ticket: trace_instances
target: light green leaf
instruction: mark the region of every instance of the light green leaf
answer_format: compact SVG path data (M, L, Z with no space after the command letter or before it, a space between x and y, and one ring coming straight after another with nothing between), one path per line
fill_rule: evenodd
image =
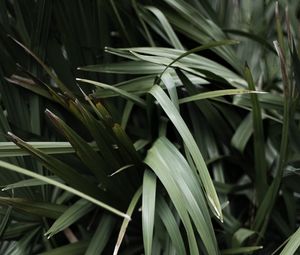
M172 241L172 243L176 249L177 253L178 254L187 255L184 243L179 227L173 214L168 205L161 195L159 195L157 201L156 205L156 210L158 214L166 228L169 235Z
M33 147L38 149L47 154L61 154L74 153L75 151L74 149L69 142L28 142L29 145ZM14 144L13 142L0 142L0 157L6 157L23 156L30 155L30 153ZM96 150L97 148L94 144L90 144L93 149Z
M218 254L216 241L209 213L200 183L195 172L191 169L184 158L174 146L166 138L162 137L157 140L149 151L145 160L145 163L151 167L158 177L166 189L185 226L187 233L190 231L189 220L186 219L185 213L188 212L199 234L206 249L209 254ZM190 244L192 244L192 240L190 240Z
M222 213L220 203L211 178L203 158L199 149L196 143L187 126L182 118L176 108L160 87L156 85L152 88L150 92L156 99L164 110L180 134L190 152L193 159L197 168L199 175L201 179L201 182L205 190L209 205L210 205L213 212L216 216L218 218L222 221Z
M255 93L263 93L261 92L254 92L250 90L242 89L227 89L223 90L219 90L206 92L200 93L199 94L183 98L180 99L179 102L181 104L190 102L200 100L218 97L230 95L244 94Z
M256 234L255 231L248 229L244 228L240 228L233 234L232 239L232 247L240 247L246 239Z
M113 255L117 255L121 245L123 239L131 217L134 210L142 194L142 187L140 187L133 196L128 208L126 214L128 217L124 218L123 222L122 223L114 250Z
M98 86L103 89L107 89L113 91L117 93L121 96L127 99L132 101L138 105L142 107L145 107L146 105L145 101L139 97L135 95L125 91L119 88L113 86L98 82L90 80L77 78L76 80L79 81L95 85L96 86Z
M250 246L248 247L232 248L224 250L221 251L221 254L224 255L243 254L249 254L254 252L255 251L261 250L264 247L262 246Z
M156 193L156 176L150 171L145 169L143 181L142 205L142 219L143 237L145 253L145 255L151 255L152 253L153 231L154 225L155 211L155 207L156 201L155 203Z
M281 252L280 255L292 255L296 252L300 245L300 228L298 228L298 230L292 235L290 237L288 242L284 248Z

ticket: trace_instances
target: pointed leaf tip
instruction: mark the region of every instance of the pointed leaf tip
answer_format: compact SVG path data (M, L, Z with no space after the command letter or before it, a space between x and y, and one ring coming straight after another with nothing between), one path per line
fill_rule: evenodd
M46 109L45 112L46 115L53 121L57 122L59 119L57 116L48 109Z

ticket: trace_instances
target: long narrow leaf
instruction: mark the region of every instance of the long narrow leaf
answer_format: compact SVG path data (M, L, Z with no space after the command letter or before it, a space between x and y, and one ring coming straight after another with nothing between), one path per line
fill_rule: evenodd
M75 189L66 185L46 177L28 170L11 164L3 161L0 161L0 167L7 169L7 170L23 174L32 178L35 178L48 183L62 189L74 194L91 202L117 215L125 218L130 221L130 216L94 198Z
M156 185L156 177L151 171L147 170L146 170L144 174L143 182L142 205L142 217L143 237L144 243L145 255L151 255L152 253L153 230L154 226L155 209Z
M177 110L170 100L159 86L155 85L150 92L156 99L164 110L180 134L189 150L193 159L195 163L201 179L201 182L205 190L208 201L211 207L213 212L216 216L218 218L222 221L222 213L220 203L207 168L197 145L187 126Z

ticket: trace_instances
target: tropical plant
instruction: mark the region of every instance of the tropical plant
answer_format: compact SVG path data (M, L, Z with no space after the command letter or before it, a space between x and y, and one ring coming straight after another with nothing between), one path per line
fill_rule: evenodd
M0 143L1 171L0 218L1 254L73 254L179 254L277 254L288 255L296 253L300 244L299 231L299 107L300 69L298 28L300 4L296 1L221 1L217 0L109 1L100 0L82 1L13 0L0 2L0 51L1 57L0 72L0 118L1 130Z

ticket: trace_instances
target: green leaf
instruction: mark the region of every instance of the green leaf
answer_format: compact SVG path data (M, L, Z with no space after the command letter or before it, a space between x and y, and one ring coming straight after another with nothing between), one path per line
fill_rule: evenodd
M288 143L289 137L289 130L291 114L291 90L287 73L287 67L284 56L282 48L279 46L278 42L274 42L275 47L279 57L281 69L283 85L284 87L283 110L283 123L281 132L281 136L279 156L276 174L272 183L269 187L259 208L254 222L254 230L259 231L262 235L266 230L268 220L271 212L278 196L278 192L280 188L281 183L289 149Z
M122 223L115 246L114 250L113 255L117 255L121 245L123 239L127 228L130 221L130 217L131 217L136 206L142 194L142 187L140 187L136 192L132 198L132 199L128 207L126 214L129 217L124 218L123 222Z
M253 132L253 119L251 111L244 119L236 130L231 140L231 142L232 146L233 146L241 152L243 152Z
M288 242L285 246L283 250L281 251L280 255L290 255L295 254L300 245L300 228L298 228L298 229L294 234L289 237L289 241Z
M67 138L74 148L77 154L82 161L90 170L101 184L105 187L107 186L108 178L103 169L98 169L102 166L107 167L106 163L103 158L100 157L98 153L93 150L88 143L77 134L74 130L58 117L54 114L48 110L45 111L47 115L58 130Z
M151 7L145 7L145 9L146 9L152 13L158 19L161 24L174 48L177 48L183 50L184 48L175 33L168 21L162 11L157 8L153 7L149 6Z
M216 41L205 43L205 44L192 49L187 51L176 58L169 64L165 67L164 71L162 72L160 76L170 67L181 59L191 54L216 47L227 45L231 45L240 43L238 41L228 40L224 40L222 41Z
M77 78L76 80L79 81L86 83L92 84L96 86L98 86L103 89L106 89L111 90L119 94L120 96L125 98L126 99L130 100L138 105L142 107L145 107L146 105L145 101L139 97L133 94L127 92L123 90L113 86L98 82L90 80Z
M167 231L178 254L186 255L187 254L182 236L179 227L173 214L171 210L166 202L161 195L158 195L158 197L156 205L156 209L157 213L161 219Z
M75 222L88 213L93 209L93 205L90 202L83 199L80 199L71 206L61 214L47 231L45 234L49 240L49 238L50 238L59 232L65 229L70 226Z
M0 161L0 167L4 168L7 170L23 174L32 178L35 178L48 183L49 184L53 185L59 188L67 191L71 193L87 200L115 214L125 218L130 221L130 216L129 216L114 208L90 196L80 191L61 183L41 175L30 171L26 169L19 167L3 161Z
M248 238L254 235L255 233L255 231L248 229L244 228L240 228L233 234L232 239L232 247L240 247L246 240Z
M74 243L66 245L64 245L46 252L39 253L39 255L63 255L61 254L68 255L80 255L84 254L85 251L88 246L89 242L89 240L84 240L86 241L81 241Z
M31 154L38 158L48 169L67 183L77 189L87 194L97 197L101 196L101 191L95 184L63 162L49 155L45 154L38 149L34 148L13 134L10 133L8 134L13 141L13 142L23 149L28 151ZM102 198L105 199L103 195Z
M192 237L190 231L193 232L190 228L190 224L189 219L186 218L186 213L188 212L195 225L198 232L206 249L209 254L218 254L216 241L209 213L200 183L196 174L189 166L186 161L173 144L171 144L166 138L162 137L157 140L149 151L144 161L156 174L166 189L178 213L182 220L188 234ZM192 245L193 239L190 240L190 245ZM191 249L194 246L190 246Z
M93 72L110 73L129 74L156 74L162 72L164 69L164 67L160 65L151 63L144 61L136 61L134 62L128 61L124 62L108 64L104 64L89 66L83 67L79 67L78 70L88 71Z
M67 208L66 206L43 202L39 202L33 201L26 199L20 198L0 197L0 203L1 205L10 206L14 208L30 214L34 214L34 215L47 217L55 219L59 217L66 209Z
M9 224L11 214L12 210L12 206L9 206L6 211L5 215L4 216L1 220L0 229L0 238L2 238L4 233L7 228Z
M4 255L20 255L27 254L29 253L31 249L30 244L33 240L31 239L35 238L36 234L40 231L40 227L38 227L20 238L16 243L16 244L11 246L6 250L6 254Z
M199 175L201 179L201 182L204 188L208 202L213 212L216 216L218 218L222 221L222 213L220 203L214 187L213 183L206 166L202 156L196 143L187 126L177 110L170 100L159 86L155 85L149 93L150 93L154 96L168 116L180 134L187 147L189 150L197 168Z
M244 94L255 93L263 93L261 92L254 92L250 90L240 89L227 89L223 90L219 90L206 92L201 93L191 96L183 98L180 99L179 102L181 104L190 102L200 100L218 97L230 95Z
M43 181L39 180L32 178L34 179L28 179L24 180L14 183L6 185L3 189L2 187L2 191L14 189L18 188L29 187L44 185L48 184L47 183ZM47 176L47 178L55 180L62 183L63 181L59 178L56 176Z
M257 196L258 201L261 202L266 191L268 187L267 180L267 170L265 146L265 141L264 137L262 117L261 110L258 98L256 94L251 94L252 108L252 115L253 119L252 120L253 124L254 146L255 168L255 181ZM248 83L249 89L255 91L255 87L251 72L247 65L245 68L245 77Z
M40 150L46 154L61 154L74 153L75 151L74 149L69 142L28 142L29 145ZM0 142L0 157L6 157L23 156L30 155L30 153L11 142ZM90 145L96 150L96 146L93 144Z
M221 252L222 255L241 254L245 254L254 253L252 252L257 251L263 248L262 246L250 246L248 247L233 248L229 249L223 250Z
M56 83L63 92L67 92L71 94L73 93L59 80L59 79L52 71L52 70L43 63L43 61L30 50L21 43L14 38L10 36L9 36L11 39L21 47L37 61L43 68L47 73Z
M155 211L156 185L156 176L150 171L145 169L143 181L142 202L142 219L143 237L145 253L145 255L151 255L152 253L153 232L154 226Z
M114 217L110 215L104 214L101 219L95 232L92 238L89 243L89 245L85 253L85 255L96 254L94 255L102 254L103 251L107 243L110 239L110 237L114 229L115 221Z
M5 230L4 234L3 232L2 240L8 240L21 238L23 236L31 230L39 226L40 223L34 223L28 222L30 223L24 222L20 222L16 223L10 223Z

